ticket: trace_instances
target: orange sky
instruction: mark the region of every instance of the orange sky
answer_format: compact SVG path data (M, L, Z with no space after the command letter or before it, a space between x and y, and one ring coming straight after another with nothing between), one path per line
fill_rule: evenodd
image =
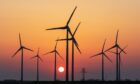
M76 49L76 65L77 69L76 72L78 75L82 67L87 67L88 71L94 74L98 73L96 77L100 76L100 68L101 58L97 57L89 61L90 56L95 54L101 50L102 45L105 38L107 38L107 43L106 48L112 45L115 39L115 35L118 28L120 30L119 37L119 42L123 48L126 45L128 45L127 52L129 53L123 57L124 62L123 65L124 71L124 75L129 73L136 72L140 70L137 66L139 62L140 56L139 50L140 50L139 44L140 40L139 35L140 37L140 1L138 0L79 0L49 0L0 0L0 39L1 37L0 44L0 56L1 66L16 67L11 71L6 71L10 74L9 76L2 74L5 76L0 78L3 79L13 77L17 74L11 72L15 72L19 69L20 58L19 54L13 59L10 57L15 51L19 46L18 35L20 31L23 43L23 44L32 49L36 51L39 46L41 49L41 55L53 49L55 44L55 41L57 37L61 38L65 38L65 31L45 31L46 28L64 26L70 15L75 6L79 6L78 7L72 20L70 25L73 31L78 23L81 21L82 23L77 32L75 36L80 46L82 52L81 56ZM42 58L47 62L41 64L41 69L42 73L43 77L47 78L46 75L52 75L53 71L53 53L47 56ZM32 53L27 51L25 59L27 60L25 64L26 70L28 73L35 69L35 66L31 68L35 61L30 61L30 57L37 53L36 52ZM111 64L107 61L106 65L111 71L106 73L114 73L115 63L115 56L108 54L114 62ZM58 50L65 59L65 46L64 41L58 44ZM59 59L59 63L58 66L64 65L65 62ZM137 79L140 75L134 76L136 73L128 75ZM6 67L0 71L3 72L9 67ZM81 61L85 61L85 64L81 63ZM93 78L90 74L88 78ZM30 76L29 79L31 78L33 76ZM33 75L35 73L30 73ZM44 72L49 71L46 73ZM115 76L110 75L113 77ZM44 78L41 79L44 80Z

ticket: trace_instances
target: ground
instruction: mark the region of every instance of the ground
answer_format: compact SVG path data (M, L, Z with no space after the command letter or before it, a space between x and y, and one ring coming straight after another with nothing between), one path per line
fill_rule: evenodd
M59 81L55 82L49 81L42 81L38 82L32 81L26 81L22 82L16 81L1 81L0 84L140 84L140 82L138 81L119 81L121 82L113 81L104 81L106 82L98 81L81 81L69 82L65 82Z

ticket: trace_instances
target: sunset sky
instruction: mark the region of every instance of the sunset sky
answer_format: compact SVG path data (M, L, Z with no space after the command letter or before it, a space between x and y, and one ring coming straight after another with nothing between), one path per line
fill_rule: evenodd
M22 41L25 46L34 50L34 52L25 51L24 70L24 80L35 80L36 76L36 63L35 59L31 60L30 58L36 54L38 47L39 47L41 51L40 54L43 60L40 67L40 80L53 80L54 54L50 54L46 56L42 55L45 53L53 50L55 45L55 41L58 37L61 38L65 38L65 31L46 31L45 29L49 28L56 27L64 26L75 6L78 7L71 21L70 25L72 33L80 21L81 24L75 36L79 44L82 54L80 54L75 48L75 74L76 80L81 80L81 70L84 66L89 73L86 75L88 79L101 79L101 56L96 57L90 60L89 57L101 51L104 39L107 39L106 49L113 45L115 41L115 36L118 29L119 29L119 43L122 48L128 45L128 48L126 49L127 55L122 54L122 79L133 79L131 80L140 79L140 66L139 68L140 60L139 62L140 56L140 44L139 46L140 40L140 0L0 0L0 80L9 79L15 79L19 80L20 74L20 53L13 58L10 58L13 54L19 47L19 41L18 37L19 31L21 34ZM115 80L115 62L116 64L115 58L116 58L114 54L107 53L110 58L113 62L112 64L107 60L105 58L105 74L106 80ZM59 42L57 48L60 54L65 58L65 42ZM65 66L65 62L58 57L58 66ZM65 73L58 73L58 79L64 80ZM70 55L71 58L71 52Z

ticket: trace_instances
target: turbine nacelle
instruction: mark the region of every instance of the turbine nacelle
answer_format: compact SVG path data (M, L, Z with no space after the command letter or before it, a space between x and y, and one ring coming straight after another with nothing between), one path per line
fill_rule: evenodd
M81 21L77 26L73 34L70 32L71 36L71 38L65 39L58 39L55 41L61 41L72 40L79 52L81 55L81 49L80 51L78 43L74 37L81 23Z
M38 59L43 62L43 59L40 57L39 52L39 47L36 55L37 56L33 56L31 59L37 58Z
M22 45L21 36L19 32L19 36L20 48L11 56L13 57L20 51L22 50L23 52L24 49L30 51L34 52L33 51L33 50L26 47Z
M90 57L91 58L101 55L103 57L104 56L112 63L111 59L106 55L104 50L106 42L106 38L105 40L102 48L102 51L101 52Z
M57 50L57 46L58 42L57 40L56 43L54 50L50 52L45 53L44 55L46 55L52 53L56 53L63 61L64 59L63 58Z

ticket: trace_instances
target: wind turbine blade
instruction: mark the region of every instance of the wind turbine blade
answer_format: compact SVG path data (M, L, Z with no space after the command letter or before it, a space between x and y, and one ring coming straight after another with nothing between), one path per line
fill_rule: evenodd
M43 59L39 56L40 61L42 61L43 63Z
M55 50L56 50L58 42L59 41L56 41Z
M91 58L101 55L103 54L101 53L97 53L99 54L96 54L90 57Z
M69 26L67 27L69 34L70 32L70 34L73 39L73 34L72 33Z
M20 48L11 56L13 57L22 49Z
M75 44L76 47L80 54L81 54L81 51L79 47L77 47L79 46Z
M103 45L103 47L102 51L104 51L105 46L106 42L106 38Z
M108 51L111 53L117 54L116 53L116 52Z
M58 52L57 50L56 53L60 56L61 56Z
M68 28L67 28L71 36L71 41L72 39L77 46L78 44L75 39L68 25Z
M20 32L19 34L19 38L20 46L22 46L21 37Z
M31 57L31 59L33 59L37 57L38 56L35 56Z
M80 54L81 54L81 51L77 42L74 37L73 39L72 37L72 42L74 42L74 43Z
M79 46L77 40L76 42L75 38L72 38L72 40L76 46Z
M116 47L115 45L110 48L104 51L106 52Z
M105 54L104 55L112 64L112 60Z
M126 45L119 53L119 59L120 63L122 63L121 54L124 50L125 49L128 47ZM125 54L127 54L126 52Z
M127 46L126 46L119 52L122 53L124 51L125 53L126 54L127 54L124 50L127 48Z
M50 28L45 30L63 30L67 28L65 27L58 27L56 28Z
M55 51L50 51L52 52L49 52L43 55L46 55L50 53L53 53Z
M26 47L22 47L25 49L33 52L34 51Z
M118 47L121 51L122 52L126 54L127 54L119 45Z
M57 52L59 51L56 51L57 55L63 60L64 60L62 56L61 57L60 53Z
M73 35L72 36L72 40L74 43L80 54L81 54L81 49L80 51L79 46Z
M68 39L58 39L55 41L66 41Z
M67 23L68 26L70 22L72 17L73 16L75 11L76 11L77 7L76 6L72 13Z
M81 21L77 26L77 27L74 32L73 35L74 36L78 29L81 23Z
M67 39L58 39L55 41L66 41ZM73 39L69 39L68 40L72 40Z
M118 36L119 30L117 30L116 39L116 45L118 42Z

